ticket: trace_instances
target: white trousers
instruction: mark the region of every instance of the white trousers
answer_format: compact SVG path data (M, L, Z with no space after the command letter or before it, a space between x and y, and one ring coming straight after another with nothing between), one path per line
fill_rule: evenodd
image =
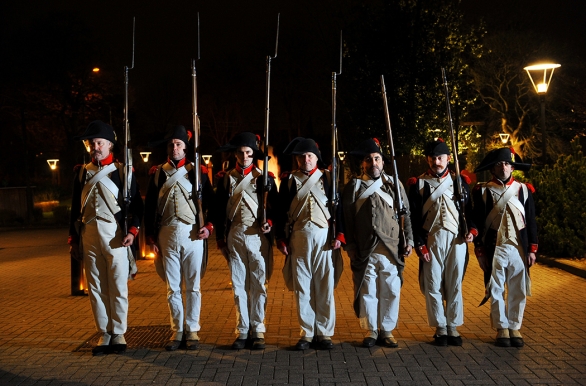
M362 328L370 331L379 329L386 332L390 332L396 328L398 318L400 297L401 283L398 273L396 263L390 255L390 251L385 247L383 243L379 242L377 246L370 256L363 281L360 290L359 295L362 299L360 312L360 324Z
M506 243L496 247L493 262L491 280L491 322L493 327L499 329L508 329L518 330L521 328L524 311L526 303L526 290L527 286L526 277L526 270L523 258L524 254L521 247L510 243ZM505 285L507 288L507 295L505 301Z
M462 283L466 254L466 243L462 238L444 229L432 230L427 238L427 247L429 251L431 262L423 262L423 270L424 290L426 301L426 306L429 325L433 327L456 327L463 324L463 310Z
M175 339L180 340L185 326L186 332L196 332L200 330L199 322L201 306L201 294L200 289L201 267L203 256L203 240L198 240L198 230L196 225L190 225L177 221L160 228L158 239L165 272L167 288L167 297L170 314L171 328L176 334ZM182 296L182 281L185 288L185 313Z
M330 337L334 334L335 320L334 275L331 248L328 244L328 228L321 228L309 221L303 229L293 231L290 241L294 289L295 298L297 303L298 317L301 329L301 336L311 338L315 336Z
M119 334L124 334L127 329L128 301L128 286L129 264L127 248L122 245L122 231L116 222L112 223L97 220L83 226L81 235L83 256L88 286L88 292L91 306L97 330L102 333Z
M237 316L236 334L245 334L250 330L254 332L267 332L264 323L267 296L266 285L266 270L264 257L269 251L268 241L257 223L249 227L242 225L232 225L227 238L227 244L229 252L229 264Z

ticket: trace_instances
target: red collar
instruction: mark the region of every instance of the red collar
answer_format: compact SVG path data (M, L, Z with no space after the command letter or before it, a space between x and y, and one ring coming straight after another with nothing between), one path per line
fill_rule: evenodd
M101 161L95 160L93 157L91 162L96 165L99 166L105 166L110 164L114 162L114 158L112 153L111 153L103 160Z
M428 169L427 174L432 176L436 178L445 178L450 172L448 167L446 167L446 169L443 174L439 177L437 177L436 173L435 173L430 169Z
M168 157L168 163L173 166L177 169L185 165L187 158L185 157L182 159L178 161L174 161Z
M508 181L504 184L503 183L501 180L493 176L492 180L490 181L498 185L509 186L514 182L514 179L512 175L511 176Z
M253 169L254 168L254 164L252 163L247 167L243 169L237 162L236 165L235 170L243 176L244 176L248 175Z
M311 176L317 169L318 171L318 167L317 165L314 169L308 172L302 171L300 169L300 171L308 176Z

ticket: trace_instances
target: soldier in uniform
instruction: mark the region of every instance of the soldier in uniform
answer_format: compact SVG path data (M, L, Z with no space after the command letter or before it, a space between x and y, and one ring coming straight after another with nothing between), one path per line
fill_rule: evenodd
M200 280L204 273L207 263L207 239L213 230L212 223L199 224L197 218L199 214L196 199L193 195L195 179L194 163L188 161L186 156L190 135L183 126L174 126L162 141L151 142L151 146L166 144L168 159L166 163L153 167L150 172L151 177L146 197L145 228L147 244L152 246L153 251L161 257L167 289L167 297L170 313L171 328L174 335L165 348L169 351L177 350L185 338L187 350L194 350L198 348L199 342L201 299ZM203 214L213 201L213 191L207 175L207 169L202 166L201 177ZM185 288L185 311L182 296L182 282Z
M282 176L279 192L279 205L275 224L278 249L287 257L283 271L287 288L294 291L302 337L294 347L298 350L308 349L315 337L315 347L328 350L333 348L332 338L335 325L335 312L334 289L343 268L343 263L339 249L344 240L341 204L336 214L338 231L334 239L329 231L329 222L331 215L328 205L328 195L332 183L329 171L323 171L318 168L318 162L322 163L321 154L314 140L298 137L287 145L284 154L295 155L299 169Z
M510 148L502 148L489 152L474 173L489 169L493 177L491 181L476 186L473 192L474 214L480 236L475 241L475 254L483 271L486 288L486 295L481 305L491 297L491 325L497 329L496 345L503 347L522 347L524 343L520 330L527 298L530 292L529 267L534 264L538 247L537 228L535 217L535 209L532 194L534 190L531 185L518 182L512 176L512 170L528 170L531 164L525 164ZM505 286L508 292L505 298Z
M456 328L463 324L463 311L462 282L468 255L466 243L471 242L477 232L471 220L472 208L467 181L464 176L457 176L447 168L451 158L449 148L441 138L428 144L424 150L429 167L428 171L417 178L413 177L409 180L409 198L411 213L411 222L413 230L416 252L420 259L420 287L426 299L428 323L436 329L433 344L440 346L462 346L462 339ZM470 231L462 237L460 229L461 215L456 205L455 192L456 178L460 178L465 193L465 208L461 208L465 214Z
M95 356L111 352L124 352L126 348L125 333L127 329L128 299L128 278L136 273L136 266L130 248L138 234L143 212L143 202L133 174L129 188L132 199L128 207L130 220L126 235L123 231L126 214L122 196L124 185L124 165L115 160L112 152L116 141L114 129L109 125L100 121L92 121L82 135L74 139L82 140L91 155L91 163L75 166L69 235L70 253L74 259L83 259L87 279L90 302L97 330L101 334L98 344L92 351Z
M242 132L233 137L231 141L218 150L225 152L232 152L237 160L235 168L227 172L218 173L219 180L216 195L217 204L216 229L217 244L230 267L232 286L237 313L236 336L232 349L241 349L246 346L247 340L251 340L252 349L265 349L264 333L267 331L264 323L267 297L266 284L270 278L273 265L271 229L272 225L271 213L278 199L274 176L269 172L269 187L266 210L266 222L263 221L263 206L264 182L262 172L252 161L263 154L258 149L258 136L249 132Z
M396 208L395 193L393 179L383 171L385 157L376 138L365 140L349 154L361 160L362 175L354 178L345 186L343 197L344 218L346 229L346 244L345 249L350 257L355 292L354 309L363 329L367 330L363 343L363 347L373 347L377 342L384 347L399 347L392 333L396 327L398 319L401 286L403 281L404 257L410 254L414 244L409 215L409 204L405 201L407 211L404 224L404 235L400 236L400 228L398 218L400 208ZM400 237L406 237L406 249L399 251ZM406 192L400 183L401 196L406 200Z

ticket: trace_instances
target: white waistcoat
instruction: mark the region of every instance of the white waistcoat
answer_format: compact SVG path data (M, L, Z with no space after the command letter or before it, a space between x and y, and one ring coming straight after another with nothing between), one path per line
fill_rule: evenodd
M118 192L113 193L107 186L113 184L110 179L110 174L104 176L102 180L93 186L87 196L87 200L82 203L82 213L81 220L85 225L97 219L109 222L115 222L114 215L121 210L117 198ZM90 163L83 166L87 170L84 185L90 183L91 178L103 168ZM118 172L117 167L113 172Z

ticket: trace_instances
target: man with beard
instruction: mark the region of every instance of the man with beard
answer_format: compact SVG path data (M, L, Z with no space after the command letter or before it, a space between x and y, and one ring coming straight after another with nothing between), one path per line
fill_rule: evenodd
M512 170L529 170L530 164L523 164L521 160L509 147L490 151L476 169L475 173L489 169L494 178L490 181L476 186L473 193L475 219L480 235L475 241L475 254L483 271L486 288L486 296L482 303L491 298L491 325L497 329L496 345L502 347L522 347L524 343L520 330L527 298L530 292L529 267L535 263L538 244L535 210L532 194L534 190L531 185L518 182L512 176ZM507 293L505 301L505 287L507 287Z
M230 268L232 285L237 313L236 339L232 345L232 349L241 349L245 347L248 339L252 341L252 349L265 349L264 333L267 331L264 323L267 297L266 283L270 278L273 266L272 245L272 238L269 237L272 225L271 214L278 198L274 177L269 171L269 187L266 222L261 224L262 219L264 186L262 171L253 164L254 158L262 155L258 148L259 137L249 132L242 132L233 137L231 141L218 150L233 153L236 159L236 167L228 172L221 172L216 194L217 199L216 236L218 245Z
M97 330L101 334L97 346L91 351L95 355L100 355L110 352L124 352L126 348L125 333L127 329L128 299L128 288L127 281L130 275L136 273L136 268L130 248L138 234L143 212L143 202L133 174L130 186L131 201L128 208L131 218L127 234L123 234L123 222L126 216L125 206L121 201L124 179L124 165L115 160L112 153L116 137L114 130L110 125L100 121L92 121L82 135L74 139L83 140L92 158L89 164L75 166L69 235L70 253L74 259L83 259L88 285L88 293Z
M200 316L201 303L200 282L207 263L207 239L213 230L213 223L197 224L198 211L193 194L195 179L194 164L185 159L190 136L184 126L174 126L163 140L154 142L149 145L154 146L165 143L167 147L168 159L166 163L153 167L150 172L151 177L146 197L145 229L148 245L151 245L154 252L161 255L167 289L167 297L170 313L171 327L174 335L165 348L169 351L177 350L185 338L187 350L196 350L199 344ZM204 214L213 199L213 191L207 175L207 170L202 166L202 205ZM182 296L182 281L185 288L185 311Z
M377 342L382 346L395 348L398 344L392 333L397 324L404 265L404 257L409 255L413 246L413 238L410 219L408 215L409 205L405 202L407 210L404 230L407 246L404 251L399 251L400 233L393 180L383 170L385 156L380 148L379 141L375 138L364 141L349 154L362 160L362 175L354 178L345 186L343 197L343 203L346 231L345 235L347 244L345 248L350 258L353 275L355 299L354 309L362 328L368 331L363 341L363 347L373 347ZM400 183L401 196L406 199L406 193Z
M339 249L344 239L344 227L341 206L338 206L337 219L338 233L334 239L329 231L329 222L331 215L328 205L328 194L332 183L329 171L319 170L317 164L323 161L315 140L298 137L288 144L283 153L295 156L299 169L282 176L279 192L279 203L276 221L277 248L287 257L283 271L287 288L294 291L301 331L301 338L295 347L298 351L308 349L313 340L318 349L330 350L334 347L331 338L334 332L335 322L335 313L334 290L343 268L343 264Z
M419 277L421 290L425 296L428 321L431 327L436 327L433 344L439 346L462 346L462 339L456 328L463 324L463 311L462 282L468 255L466 243L471 242L478 233L470 219L472 207L469 195L468 181L462 176L456 176L448 168L451 157L448 147L441 138L428 144L425 149L429 170L417 178L410 178L409 200L411 209L411 220L415 243L415 250L420 259L420 268ZM465 215L470 231L463 237L460 233L460 217L455 201L455 178L460 178L465 194Z

